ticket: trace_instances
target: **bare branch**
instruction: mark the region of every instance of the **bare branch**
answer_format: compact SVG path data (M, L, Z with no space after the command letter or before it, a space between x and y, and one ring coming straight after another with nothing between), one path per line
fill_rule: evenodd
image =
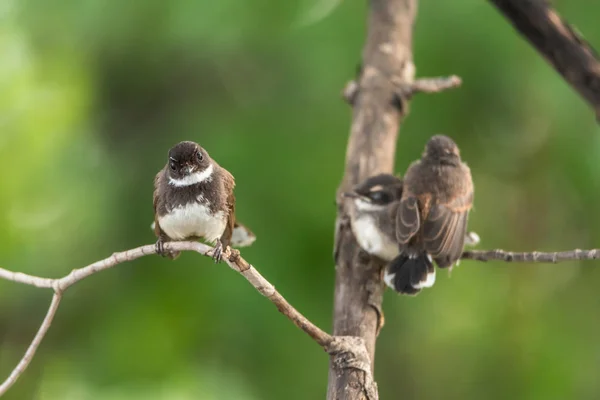
M545 0L490 0L514 26L587 102L595 110L596 116L600 121L600 62L596 53L590 44L585 41Z
M156 245L148 245L117 253L109 257L82 268L74 270L66 276L56 279L45 278L9 271L0 267L0 278L41 288L52 288L55 293L46 316L32 342L21 360L8 377L0 386L0 396L4 395L23 373L29 364L51 324L65 290L80 281L94 274L125 262L156 253ZM239 251L228 249L224 253L224 259L231 268L239 273L260 293L271 301L281 313L307 334L336 359L338 353L350 354L357 359L361 359L361 354L366 353L366 348L361 348L359 343L346 342L338 343L331 347L333 337L316 326L299 312L251 265L240 256ZM182 251L194 251L205 256L212 256L213 249L209 246L196 242L170 242L165 244L165 250Z
M331 363L336 372L349 371L350 376L358 372L360 381L359 389L367 399L378 399L377 386L373 379L371 368L371 360L365 340L361 337L343 336L332 336L322 330L301 314L250 264L240 256L239 251L227 249L223 258L231 268L239 273L261 294L270 300L281 313L307 334L326 351L331 355ZM64 277L55 279L45 278L9 271L0 267L0 279L3 279L36 287L53 289L55 293L46 315L38 331L24 355L12 372L0 386L0 396L4 395L9 388L14 384L27 368L51 325L65 290L87 277L125 262L134 260L147 255L156 254L156 245L146 245L126 251L115 253L109 257L84 267L72 271ZM600 258L600 249L586 250L577 250L549 253L538 252L524 253L509 252L502 250L478 251L465 251L461 258L480 261L497 260L513 262L539 262L552 263L571 260L588 260ZM165 244L165 249L176 251L193 251L211 258L213 249L209 246L196 242L170 242Z
M342 92L342 96L345 100L347 103L352 105L355 103L356 95L358 94L359 88L358 83L354 80L352 80L347 83Z
M494 260L510 262L527 262L550 263L554 263L566 261L581 260L591 260L600 258L600 249L584 250L577 249L568 251L556 252L513 252L497 249L495 250L467 251L462 254L461 258L475 260L484 262Z
M412 33L418 0L369 0L369 10L365 45L363 49L360 73L355 82L346 87L345 97L353 107L352 124L348 141L344 176L338 190L338 213L336 224L334 253L336 265L336 274L334 300L333 333L337 336L351 336L361 338L366 348L366 368L373 373L376 339L384 320L382 305L384 287L381 278L382 263L362 255L349 226L346 221L348 212L340 194L369 176L393 170L398 132L401 119L408 113L407 98L395 92L398 87L414 82L415 69L412 52ZM339 365L332 359L329 372L327 400L353 399L376 399L378 395L371 374L366 374L364 369L348 368L340 370Z
M39 329L23 357L4 382L0 386L0 396L3 396L24 372L30 363L38 348L42 340L50 327L61 300L62 296L60 293L55 293L52 299L50 306L44 319Z
M438 93L445 90L459 87L462 83L461 78L455 75L447 77L425 78L418 79L408 85L400 85L400 90L403 96L410 97L417 93Z
M409 83L401 82L396 85L396 96L401 99L403 98L410 99L414 94L421 93L438 93L445 90L459 87L462 83L461 78L455 75L446 77L426 78L421 78ZM342 95L346 102L353 105L360 90L358 83L354 80L347 83L343 90Z

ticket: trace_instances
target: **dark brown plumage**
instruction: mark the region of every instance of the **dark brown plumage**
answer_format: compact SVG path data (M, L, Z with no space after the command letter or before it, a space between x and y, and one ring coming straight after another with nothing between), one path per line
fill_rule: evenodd
M236 224L235 215L234 178L229 172L214 161L202 147L193 142L186 141L179 143L169 150L169 161L156 176L154 182L155 189L153 199L155 216L154 229L157 238L157 253L174 258L179 254L165 252L163 246L164 242L176 240L202 239L215 245L214 257L215 261L220 261L223 249L230 245L234 229L245 229L249 239L249 243L238 244L244 246L254 241L254 235L241 224Z
M394 276L390 277L399 291L413 292L421 289L418 283L424 274L433 271L432 258L440 268L450 267L460 258L463 249L469 212L473 202L474 190L470 170L466 164L461 161L459 149L450 137L442 135L436 135L429 140L421 159L412 163L404 176L404 185L396 222L396 235L403 253L391 264L388 272Z

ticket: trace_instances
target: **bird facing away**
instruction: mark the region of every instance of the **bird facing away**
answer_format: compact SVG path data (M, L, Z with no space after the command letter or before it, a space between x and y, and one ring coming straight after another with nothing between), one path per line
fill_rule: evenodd
M396 235L402 253L390 263L384 277L386 283L400 293L409 294L416 294L424 287L431 286L435 277L435 271L432 260L441 268L451 267L460 257L464 247L468 216L473 203L474 191L470 169L461 159L459 149L452 139L443 135L435 135L428 141L421 159L414 162L410 165L404 177L402 194L396 217Z
M236 223L235 216L234 177L211 158L204 148L191 141L185 141L177 144L169 150L167 163L163 169L159 171L154 180L154 191L153 200L155 217L153 228L158 239L156 243L158 254L175 259L179 253L164 251L164 242L201 239L215 246L213 256L216 263L221 260L223 250L230 245L240 246L249 245L255 240L254 234L243 225Z

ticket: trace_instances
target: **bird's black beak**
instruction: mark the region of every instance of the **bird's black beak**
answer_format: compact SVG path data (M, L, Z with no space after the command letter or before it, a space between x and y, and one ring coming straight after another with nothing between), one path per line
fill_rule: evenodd
M355 198L360 197L357 193L353 192L343 192L342 195L343 198Z

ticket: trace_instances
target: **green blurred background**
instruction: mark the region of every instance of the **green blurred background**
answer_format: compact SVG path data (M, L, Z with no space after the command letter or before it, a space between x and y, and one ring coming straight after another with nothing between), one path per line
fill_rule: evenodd
M152 242L152 177L165 164L168 147L181 140L196 140L237 177L238 217L255 231L259 240L243 253L305 316L330 331L334 276L332 253L335 190L341 178L352 110L340 100L340 91L355 72L364 40L366 1L344 1L332 8L315 0L287 1L206 1L0 0L0 266L53 278L121 250ZM232 270L191 253L174 262L150 256L91 277L68 291L52 327L28 370L4 398L53 400L324 399L328 356ZM481 248L556 250L600 247L600 133L590 109L486 1L421 1L415 35L414 53L418 76L459 75L465 80L462 88L437 95L417 95L398 139L397 171L419 156L428 137L441 131L455 138L473 172L477 197L469 226L482 236ZM464 261L450 276L441 272L435 287L412 299L385 293L386 324L377 345L376 375L382 399L591 399L600 398L600 321L599 262L529 265ZM3 380L25 351L49 304L51 292L2 281L0 285L0 375ZM561 0L556 6L591 42L600 46L599 2Z

